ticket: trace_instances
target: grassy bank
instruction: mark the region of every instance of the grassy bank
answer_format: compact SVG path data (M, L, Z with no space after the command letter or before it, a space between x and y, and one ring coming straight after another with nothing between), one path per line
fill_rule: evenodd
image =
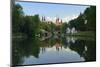
M23 33L13 33L12 36L12 38L28 38L26 37L28 36Z
M95 37L96 36L96 32L92 31L79 31L79 32L71 34L64 34L67 36L75 36L88 37Z

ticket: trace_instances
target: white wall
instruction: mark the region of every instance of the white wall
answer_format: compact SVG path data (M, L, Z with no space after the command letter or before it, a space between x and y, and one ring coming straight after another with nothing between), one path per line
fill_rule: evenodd
M88 4L96 5L96 0L19 0L22 1L36 1L45 2L49 2L62 3L67 3L80 4L86 4L90 5ZM16 0L16 1L17 1L18 0Z
M1 0L0 5L0 67L10 67L10 0ZM75 63L61 64L47 65L39 65L36 67L98 67L100 64L100 37L99 39L100 35L100 29L99 31L100 27L100 4L99 6L100 0L37 0L35 1L48 2L52 2L50 1L60 3L65 3L80 4L86 4L87 6L87 4L91 5L89 4L93 5L97 5L97 61L95 62L91 62L79 63ZM32 66L26 66L29 67L34 67Z

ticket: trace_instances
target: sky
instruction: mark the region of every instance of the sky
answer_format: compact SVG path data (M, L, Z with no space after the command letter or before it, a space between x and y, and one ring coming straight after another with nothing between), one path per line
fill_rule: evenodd
M72 19L76 18L80 13L83 13L86 8L90 6L75 5L71 5L65 4L67 5L63 4L59 4L47 3L43 3L29 2L16 2L16 4L20 4L22 7L25 15L32 15L39 14L40 18L43 16L45 16L47 20L51 21L55 21L55 20L58 16L61 20L62 19L63 22L67 22L71 20Z

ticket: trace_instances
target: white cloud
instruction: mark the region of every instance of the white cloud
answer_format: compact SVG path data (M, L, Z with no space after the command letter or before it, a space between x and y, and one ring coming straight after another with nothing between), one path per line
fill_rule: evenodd
M52 21L52 18L50 17L46 17L47 22L48 21Z
M49 21L55 22L56 21L56 17L46 17L46 20Z
M63 18L62 17L63 22L69 22L69 21L78 17L78 15L73 15L71 16L67 16Z

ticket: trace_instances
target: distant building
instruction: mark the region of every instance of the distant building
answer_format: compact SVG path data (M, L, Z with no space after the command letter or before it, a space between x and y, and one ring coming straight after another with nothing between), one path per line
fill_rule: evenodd
M50 24L53 22L51 20L47 20L45 16L42 16L42 20L40 21L45 22L47 23Z
M45 22L46 21L45 16L42 16L42 22Z
M75 28L74 26L71 30L72 35L73 33L77 33L76 29Z
M66 28L66 33L72 33L70 34L77 33L77 29L76 31L75 27L71 28L67 27L69 28Z
M66 29L66 33L71 33L71 31L69 27L67 28Z
M55 24L58 26L62 25L62 19L57 18Z
M49 20L44 16L43 15L41 21L44 22L48 22L46 23L51 24L53 22L58 26L62 25L62 21L63 23L62 19L56 18L55 22L51 20Z

